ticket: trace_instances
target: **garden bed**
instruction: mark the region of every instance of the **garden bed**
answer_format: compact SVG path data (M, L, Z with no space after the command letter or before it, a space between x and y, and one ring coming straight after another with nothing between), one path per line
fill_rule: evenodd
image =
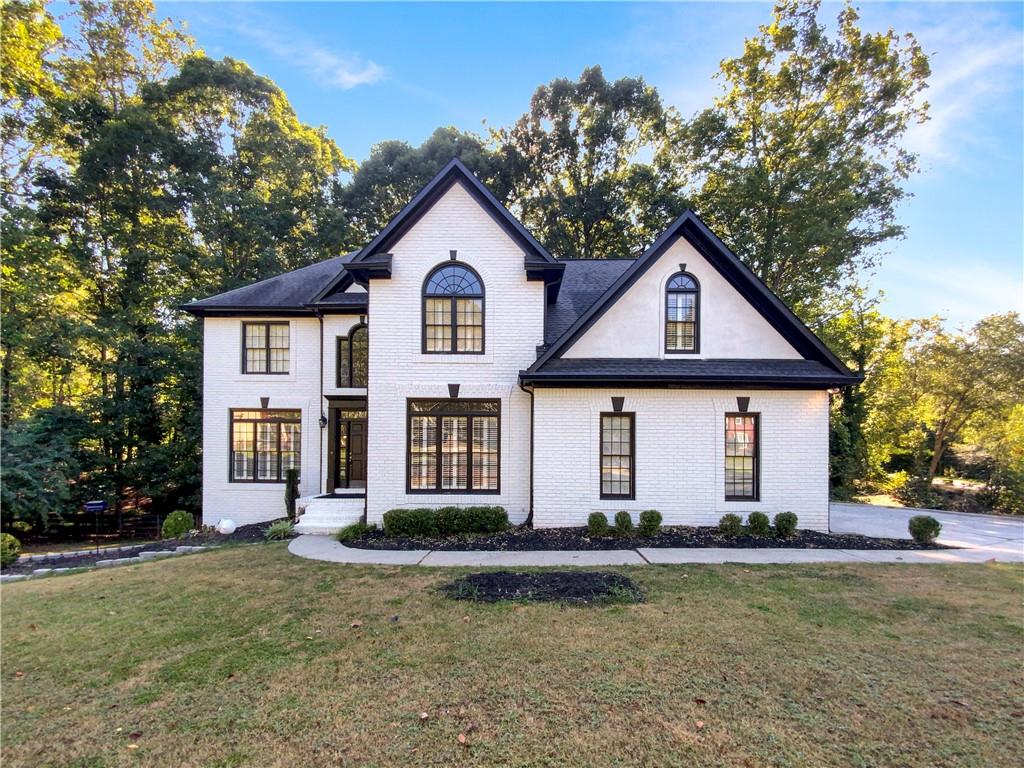
M488 603L507 601L548 602L560 602L582 605L616 603L637 603L643 600L642 592L628 577L612 572L590 571L562 571L528 572L493 571L470 574L443 585L440 590L452 599Z
M23 555L18 561L2 569L3 574L31 574L35 569L48 568L80 568L94 566L98 561L121 557L136 556L144 552L165 551L180 546L216 546L226 544L253 543L266 541L265 532L268 527L277 521L270 521L237 527L232 534L220 534L212 528L203 529L178 538L161 540L122 547L105 547L85 553L80 550L73 554L56 553L42 558L36 556L31 559Z
M665 527L655 536L618 536L613 533L599 537L590 536L585 527L534 529L521 526L502 533L453 536L427 536L407 537L389 536L376 529L344 543L347 547L383 550L492 551L611 550L645 548L772 548L809 549L884 550L932 550L949 548L939 544L920 544L910 539L875 538L854 534L822 533L809 530L799 530L789 538L760 537L747 534L731 537L724 536L717 527Z

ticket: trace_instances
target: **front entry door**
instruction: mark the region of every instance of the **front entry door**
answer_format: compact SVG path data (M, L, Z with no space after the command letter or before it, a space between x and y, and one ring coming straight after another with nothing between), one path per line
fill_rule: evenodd
M366 487L367 428L365 409L353 408L337 408L332 410L334 414L334 460L333 473L335 490L341 490Z

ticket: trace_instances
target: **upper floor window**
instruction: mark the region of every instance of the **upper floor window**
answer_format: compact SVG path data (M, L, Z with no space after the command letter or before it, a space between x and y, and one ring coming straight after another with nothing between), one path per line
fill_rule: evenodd
M423 353L484 353L484 289L479 276L469 267L459 264L446 264L434 270L428 277L424 286L423 305Z
M243 326L243 374L287 374L289 370L290 336L288 322L245 322Z
M346 387L361 388L367 387L368 358L368 327L364 324L359 324L353 328L347 337L337 337L337 387L342 388Z
M699 352L699 301L700 287L696 279L688 273L681 272L671 277L666 286L666 299L665 352Z

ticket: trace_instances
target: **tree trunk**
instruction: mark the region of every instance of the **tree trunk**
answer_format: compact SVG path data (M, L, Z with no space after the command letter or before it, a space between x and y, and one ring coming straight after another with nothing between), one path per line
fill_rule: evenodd
M944 452L945 430L940 428L936 432L933 443L933 452L927 476L929 484L933 481L937 473L940 462Z

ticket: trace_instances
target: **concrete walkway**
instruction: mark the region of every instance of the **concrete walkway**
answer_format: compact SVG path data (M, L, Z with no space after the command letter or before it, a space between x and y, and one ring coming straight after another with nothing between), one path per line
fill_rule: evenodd
M1024 519L932 511L923 511L939 519L944 528L938 542L962 549L922 551L900 550L737 549L731 548L642 548L626 550L585 551L409 551L356 549L345 547L331 537L304 535L292 540L288 550L299 557L332 562L359 564L446 566L506 566L517 567L540 566L590 566L707 563L865 563L977 563L992 560L1003 562L1024 562ZM909 538L906 521L923 510L834 503L831 508L831 531L889 538Z

